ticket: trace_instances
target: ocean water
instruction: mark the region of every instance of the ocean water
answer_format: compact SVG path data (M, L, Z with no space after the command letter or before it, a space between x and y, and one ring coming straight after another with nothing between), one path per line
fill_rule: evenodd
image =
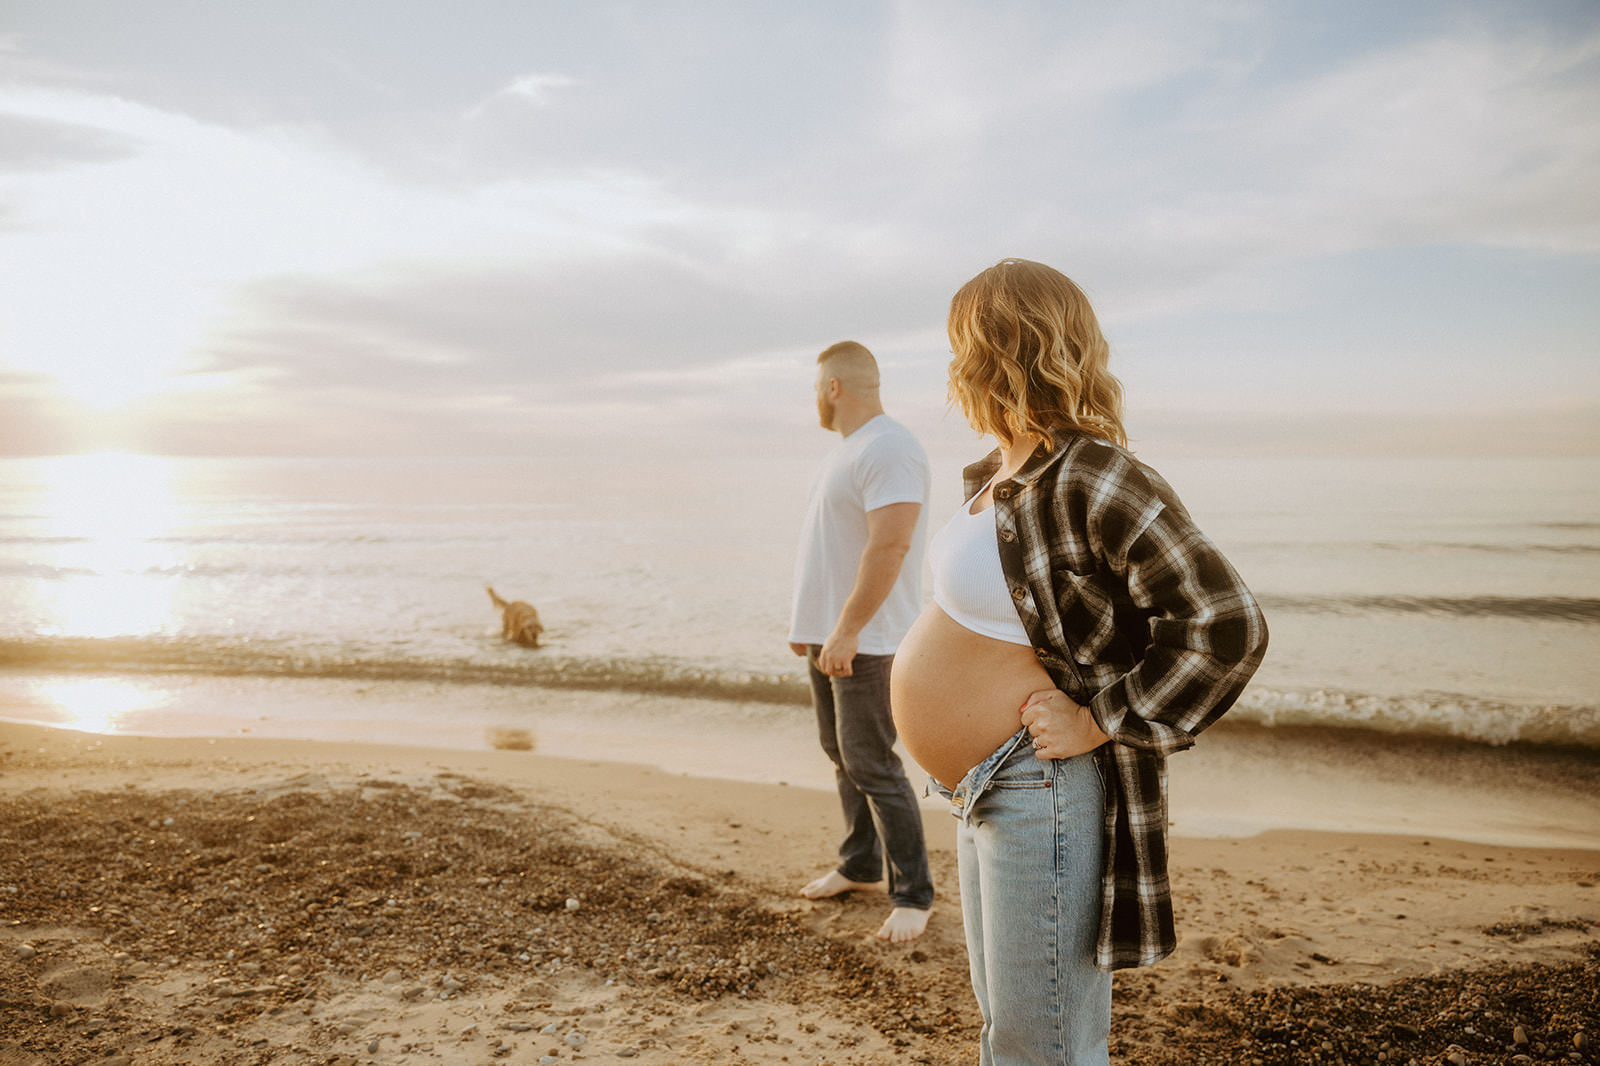
M814 456L719 456L684 464L524 459L180 459L106 455L0 461L0 691L0 715L117 731L206 732L234 713L243 724L298 719L269 695L305 678L410 693L389 707L489 702L504 716L553 688L613 695L619 706L655 696L685 737L745 720L753 729L808 720L803 670L784 644L793 550ZM1600 751L1600 459L1212 459L1149 455L1263 602L1273 634L1267 663L1226 720L1271 727L1323 726L1498 745L1514 741ZM61 681L135 680L145 691L248 678L249 699L212 701L205 724L109 703L51 706L47 693ZM484 585L536 604L547 626L547 646L534 650L503 643ZM934 455L933 519L940 523L959 503L959 467L977 455ZM413 718L362 708L373 739L401 739ZM316 714L341 714L331 699Z

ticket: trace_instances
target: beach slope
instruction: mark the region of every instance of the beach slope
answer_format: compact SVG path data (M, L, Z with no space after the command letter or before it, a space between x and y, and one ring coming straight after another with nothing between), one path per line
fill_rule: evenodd
M811 904L794 895L835 847L836 799L823 791L676 776L638 766L557 759L522 751L463 751L256 739L140 739L0 724L0 1063L596 1063L975 1063L978 1020L967 980L949 815L926 812L938 898L928 936L894 947L871 937L888 904L877 894ZM1182 944L1166 963L1118 976L1112 1061L1142 1063L1599 1061L1600 852L1465 844L1443 838L1277 831L1247 837L1176 839L1172 865Z

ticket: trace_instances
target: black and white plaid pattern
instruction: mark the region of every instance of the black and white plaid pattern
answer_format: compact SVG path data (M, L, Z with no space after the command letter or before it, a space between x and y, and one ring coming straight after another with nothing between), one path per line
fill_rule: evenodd
M1182 750L1234 703L1264 657L1268 633L1262 612L1236 571L1193 522L1162 476L1114 444L1070 431L1038 449L1016 476L995 485L995 519L1002 564L1017 610L1042 664L1060 689L1088 708L1112 741L1094 753L1106 787L1101 919L1096 963L1103 970L1153 964L1173 951L1176 941L1167 865L1167 755ZM999 452L965 469L966 496L973 496L999 468Z

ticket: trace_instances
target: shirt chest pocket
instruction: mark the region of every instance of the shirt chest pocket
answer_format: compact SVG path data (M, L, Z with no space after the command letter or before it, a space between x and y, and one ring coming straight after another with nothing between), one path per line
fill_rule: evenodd
M1063 568L1052 571L1055 600L1064 633L1071 647L1074 659L1081 665L1092 666L1114 658L1121 658L1125 650L1118 634L1113 597L1103 588L1104 573L1082 574Z

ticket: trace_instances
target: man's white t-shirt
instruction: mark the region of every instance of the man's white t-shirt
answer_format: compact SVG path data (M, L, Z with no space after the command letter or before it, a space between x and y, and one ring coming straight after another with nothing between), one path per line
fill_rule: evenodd
M890 594L859 634L859 654L892 654L920 612L924 544L931 476L925 452L909 430L885 415L877 415L833 447L820 466L812 483L796 564L789 642L822 645L833 629L852 590L867 537L867 512L896 503L921 504L911 546Z

